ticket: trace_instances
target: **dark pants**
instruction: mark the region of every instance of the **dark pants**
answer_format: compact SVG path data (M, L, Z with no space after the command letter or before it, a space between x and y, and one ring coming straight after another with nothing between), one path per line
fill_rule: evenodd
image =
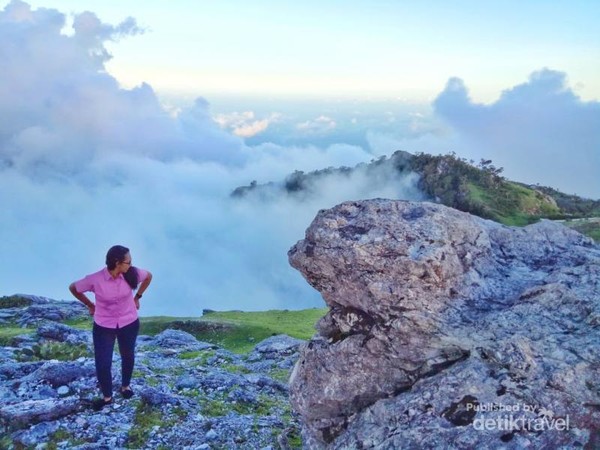
M96 374L101 387L102 393L105 397L112 397L112 375L111 371L113 350L115 341L117 339L121 357L122 379L122 386L129 386L133 371L135 357L134 355L136 339L139 331L140 323L138 318L136 321L122 328L108 328L100 326L94 323L93 328L93 339L95 355Z

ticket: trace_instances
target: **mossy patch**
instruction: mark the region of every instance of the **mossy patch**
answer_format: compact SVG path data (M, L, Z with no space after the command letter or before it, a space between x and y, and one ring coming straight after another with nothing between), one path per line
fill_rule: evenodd
M139 401L136 408L133 421L133 425L129 431L127 441L127 448L143 448L148 440L154 427L161 427L165 425L162 412L158 409L149 405L143 401Z
M13 344L13 340L16 336L28 334L32 334L37 330L32 328L25 328L10 325L6 326L0 326L0 346L10 346Z
M85 344L76 345L62 342L48 342L50 343L36 344L31 347L32 348L20 349L17 353L17 360L22 361L56 360L63 361L72 361L82 357L91 357L92 355Z

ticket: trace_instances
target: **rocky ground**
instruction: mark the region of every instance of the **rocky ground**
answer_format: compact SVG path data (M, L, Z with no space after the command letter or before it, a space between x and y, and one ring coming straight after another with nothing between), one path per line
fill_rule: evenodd
M99 393L96 382L90 332L73 328L60 321L85 316L85 312L74 302L56 302L34 297L30 307L5 308L0 310L0 321L38 327L36 333L19 335L10 339L9 345L0 348L0 411L1 429L0 448L111 449L127 448L154 449L296 448L301 445L297 425L289 405L287 379L298 355L297 350L302 341L283 335L274 336L256 345L255 350L246 355L235 354L211 344L198 341L193 335L177 330L166 330L154 337L139 336L132 386L136 395L128 401L116 395L114 403L99 412L92 411L90 403ZM120 361L116 350L113 362L113 382L116 393L120 382Z

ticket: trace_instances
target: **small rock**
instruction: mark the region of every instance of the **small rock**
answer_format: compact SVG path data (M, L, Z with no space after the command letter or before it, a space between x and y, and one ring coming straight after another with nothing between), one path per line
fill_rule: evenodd
M215 440L218 436L216 432L212 429L206 433L205 438L208 440Z
M69 394L70 390L69 388L70 387L62 385L64 386L60 386L57 390L57 392L59 396L64 396Z

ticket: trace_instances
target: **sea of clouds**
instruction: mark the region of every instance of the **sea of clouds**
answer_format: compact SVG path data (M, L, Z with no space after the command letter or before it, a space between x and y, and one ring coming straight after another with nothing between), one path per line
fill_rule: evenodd
M104 68L110 57L105 43L142 32L131 18L116 26L103 23L90 11L73 16L73 29L65 34L66 15L53 9L32 10L26 2L12 0L0 14L0 218L0 295L27 293L67 299L69 283L103 267L105 251L115 243L130 247L134 264L154 272L154 280L140 311L144 315L198 316L203 308L226 310L294 309L325 305L320 297L287 263L287 250L300 238L318 210L346 200L379 197L421 199L413 177L401 179L385 173L377 183L359 171L351 178L329 178L315 186L319 194L304 202L286 196L266 202L256 198L233 200L229 195L236 186L281 179L295 170L308 171L333 166L353 166L399 149L445 153L452 150L464 156L489 157L526 182L536 167L551 175L538 181L564 188L565 177L573 180L569 190L598 197L599 103L580 101L565 85L564 74L547 70L534 74L527 83L505 92L492 106L472 103L461 80L452 79L434 103L435 126L424 120L415 122L410 135L364 130L368 146L345 143L316 146L244 141L283 119L275 113L265 122L252 114L212 116L209 103L201 98L176 114L164 107L149 84L126 90ZM303 122L304 131L336 129L336 118L318 115L313 122Z
M286 197L267 203L254 199L232 201L230 194L234 188L254 180L279 180L295 170L312 170L333 166L350 166L373 159L373 155L358 146L347 145L284 147L270 143L249 148L239 136L223 130L210 114L208 103L203 98L175 116L164 110L149 84L125 90L104 69L109 56L103 44L140 31L132 18L115 27L103 23L89 11L74 17L73 32L64 35L65 15L53 9L32 9L25 3L13 0L0 14L0 116L0 207L3 215L0 224L0 294L28 293L68 299L67 284L103 267L106 250L115 243L129 246L135 264L153 271L154 279L141 313L198 316L203 308L253 310L323 306L320 296L287 264L287 250L299 239L319 208L331 206L346 199L385 196L407 197L415 193L413 181L375 184L358 174L351 179L330 180L319 187L321 194L311 201L300 202Z

